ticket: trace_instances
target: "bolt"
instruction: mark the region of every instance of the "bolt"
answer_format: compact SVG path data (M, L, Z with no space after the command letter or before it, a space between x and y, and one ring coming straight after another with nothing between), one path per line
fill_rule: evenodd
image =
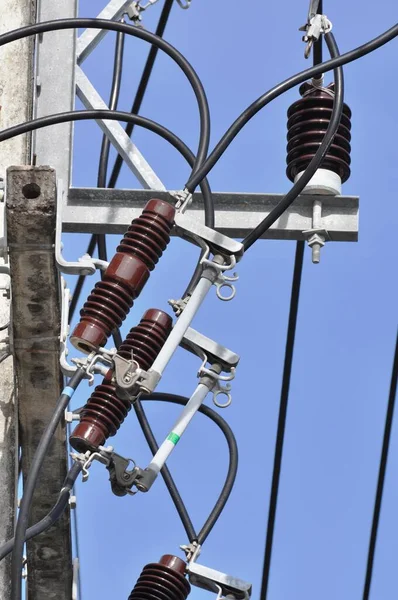
M312 246L312 261L314 264L318 264L320 261L320 253L321 245L318 243L314 243Z

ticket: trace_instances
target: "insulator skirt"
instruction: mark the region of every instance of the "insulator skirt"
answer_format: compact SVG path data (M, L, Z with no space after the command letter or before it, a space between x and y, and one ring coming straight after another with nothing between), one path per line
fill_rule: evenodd
M159 563L152 563L145 566L137 582L128 599L129 600L186 600L190 590L190 585L184 575L185 568L186 564L180 559L173 556L167 555L162 557Z
M325 91L313 88L308 95L297 101L289 108L287 126L288 130L287 139L287 176L291 181L308 166L322 142L331 118L333 103L333 97ZM344 183L350 175L351 129L351 111L345 103L340 124L332 144L320 165L320 168L327 169L338 174Z
M117 251L105 272L101 281L97 282L80 312L80 321L75 328L71 336L71 343L86 354L104 345L114 329L121 326L135 300L142 290L147 280L170 240L170 232L174 222L175 212L174 207L164 201L153 199L148 202L140 217L134 220L118 246Z
M80 414L80 421L70 437L70 442L73 447L80 452L95 449L104 444L108 438L116 434L131 408L131 403L118 397L116 391L116 386L111 382L112 372L111 370L101 384L97 386ZM149 309L136 327L132 328L118 350L118 354L126 359L131 359L132 353L140 368L146 371L150 368L164 344L171 330L172 320L168 314L160 310L154 309Z

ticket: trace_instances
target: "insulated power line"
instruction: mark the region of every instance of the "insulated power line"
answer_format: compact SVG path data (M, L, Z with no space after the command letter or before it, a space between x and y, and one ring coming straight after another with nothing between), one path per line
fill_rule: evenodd
M65 409L68 405L71 397L79 384L85 376L85 372L80 366L71 378L61 394L49 423L43 433L36 451L25 483L16 525L11 571L11 596L12 600L21 600L22 586L21 574L23 555L23 551L31 505L39 473L50 446L54 434L64 414Z
M71 491L78 476L82 469L82 464L78 462L74 462L65 479L56 503L47 515L39 522L27 529L26 533L25 542L33 538L47 530L59 520L68 504ZM13 550L14 544L14 537L0 547L0 561L8 555Z
M229 463L227 475L222 489L215 505L205 523L195 538L188 538L192 541L197 540L199 544L203 544L214 527L223 510L232 490L236 478L238 463L238 450L235 437L231 429L224 419L214 410L205 405L201 405L199 411L212 420L222 431L227 441L229 452ZM165 393L160 392L141 397L142 402L152 400L167 402L182 405L186 405L189 399L183 396ZM149 444L153 453L157 451L158 447L155 440L154 444ZM164 466L161 472L163 473Z
M398 381L398 331L397 333L390 386L387 408L379 470L374 509L368 551L367 563L363 595L363 600L369 600L371 586L373 573L374 560L382 503L385 479L390 443Z
M188 61L177 49L160 37L144 29L121 22L90 18L69 18L38 23L14 30L0 35L0 47L14 41L28 37L54 31L83 28L92 29L100 29L119 32L141 39L157 47L166 53L182 70L190 83L196 98L199 111L200 123L200 131L198 147L195 165L195 169L203 163L207 155L210 137L210 113L206 94L202 84L196 72Z
M294 352L294 347L297 323L300 292L302 277L305 242L299 241L296 245L296 249L293 274L287 336L286 341L281 393L274 459L270 498L269 505L264 558L260 596L260 600L266 600L267 596L272 556L274 533L283 453L290 385ZM322 36L313 47L313 64L316 65L322 62ZM322 0L320 0L318 7L319 14L323 14Z
M267 596L272 553L274 532L281 470L286 423L293 358L299 301L304 251L304 242L299 242L296 246L290 305L283 372L278 421L274 457L272 479L269 506L264 559L262 577L260 596L260 600L266 600Z
M154 66L158 52L158 48L155 46L151 46L137 90L132 106L131 111L132 114L139 114L141 107ZM174 1L175 0L165 0L155 33L159 37L163 37L164 33ZM116 186L123 162L122 156L118 155L115 161L108 185L109 188L113 188ZM125 129L127 135L131 137L134 127L134 123L128 123ZM208 226L213 227L213 225Z
M164 465L160 472L178 514L187 536L190 542L196 540L197 536L194 526L174 480L167 465ZM165 401L170 396L167 394L158 394L162 398L157 398L153 395L136 400L133 404L134 409L139 423L152 454L155 455L159 448L151 427L142 405L142 400L154 400L159 399Z
M327 72L354 61L379 48L395 38L398 34L398 23L385 32L368 42L350 51L319 65L312 67L290 77L277 85L254 101L249 107L242 112L216 145L204 164L193 174L187 182L185 187L192 193L200 181L202 177L206 176L214 166L237 135L250 120L263 108L273 100L292 88L308 79L318 77L323 73Z
M125 34L121 32L117 32L116 38L112 82L109 103L109 109L114 110L117 108L121 85L123 67L124 45ZM97 183L97 188L105 188L106 184L110 147L110 139L104 134L102 140L100 153ZM97 245L99 259L107 262L107 247L105 234L98 234L95 236ZM112 333L114 343L117 349L121 345L122 341L120 330L117 328ZM101 279L103 276L103 272L101 269L100 273Z

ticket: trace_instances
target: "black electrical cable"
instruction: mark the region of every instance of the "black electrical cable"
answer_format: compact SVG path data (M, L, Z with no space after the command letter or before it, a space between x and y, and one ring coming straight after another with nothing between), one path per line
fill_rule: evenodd
M137 115L120 111L100 110L89 110L85 111L72 111L43 117L11 127L0 132L0 142L10 139L14 137L43 127L70 121L105 119L132 122L153 132L161 136L178 150L192 168L195 162L195 157L191 150L187 147L183 141L165 127L147 118ZM206 221L207 215L211 214L213 210L212 194L208 180L205 178L199 183L202 194ZM69 313L69 322L72 320L84 282L84 276L79 276L73 295ZM190 293L200 272L197 268L189 284L184 296ZM95 247L95 243L92 238L86 252L91 255Z
M322 34L314 44L313 47L313 66L315 66L321 63L322 63L323 57L323 53ZM322 15L323 13L323 0L320 0L318 4L317 13L318 14Z
M116 36L113 71L113 75L109 103L108 105L110 110L114 110L117 108L120 92L123 67L124 44L125 34L119 31ZM100 153L97 183L97 188L105 188L106 184L110 147L110 139L104 134L102 140ZM99 260L108 261L107 254L106 234L100 233L95 235L98 251ZM114 343L117 349L121 345L122 341L120 330L117 327L112 333ZM103 277L103 272L101 269L100 276Z
M0 132L0 142L7 140L16 136L48 126L61 123L73 121L92 120L98 120L103 119L130 122L147 129L158 135L170 143L185 159L192 168L195 161L195 156L180 138L163 126L147 118L122 111L111 111L106 109L104 110L93 110L71 111L43 117L19 124L6 129ZM212 201L211 190L208 181L205 179L201 181L200 186L203 198L205 213L211 211Z
M161 471L161 475L165 483L167 489L174 504L189 541L194 541L197 537L194 526L176 485L168 467L165 464ZM155 455L159 447L140 400L139 399L134 402L133 406L139 423L152 454ZM168 395L165 394L161 396L163 398ZM148 399L152 399L151 395Z
M131 114L138 114L140 110L153 69L158 52L158 48L155 46L151 46L142 74L131 109ZM155 33L159 37L163 37L174 0L165 0ZM108 187L113 188L116 186L123 162L122 156L118 155L115 160L111 175L109 180ZM131 137L134 127L134 123L128 123L125 129L127 135ZM214 224L209 226L213 228Z
M273 544L273 538L275 523L284 442L291 375L292 367L299 301L304 251L304 243L298 243L296 249L289 314L282 382L279 411L274 457L267 526L265 550L262 576L261 589L259 599L266 600L267 596L269 578Z
M53 436L74 391L85 376L85 372L82 368L78 368L64 389L58 401L50 421L43 433L36 451L24 486L22 498L16 526L11 571L11 600L21 600L21 593L22 589L21 574L23 555L23 551L32 500L38 476L42 465L50 446Z
M369 600L370 591L372 580L374 559L383 495L385 479L390 443L398 381L398 332L397 334L390 386L384 431L377 486L372 523L368 552L366 572L363 595L363 600Z
M10 322L9 322L4 325L0 326L0 331L3 331L9 328Z
M305 243L299 240L296 245L291 294L285 353L277 432L275 448L273 470L269 505L261 588L260 595L260 600L266 600L267 596L272 555L273 543L280 479L286 423L293 358L301 283L302 279L303 263ZM313 46L313 65L322 63L322 36ZM318 7L318 13L323 14L322 0L320 0Z
M63 513L68 504L70 493L78 476L81 471L82 467L81 463L75 462L69 471L65 479L57 500L55 504L48 514L39 522L27 529L26 533L25 542L44 532L57 522ZM5 543L0 548L0 561L8 555L13 550L14 544L14 537Z
M68 18L38 23L14 30L0 35L0 47L11 42L31 36L53 31L68 29L76 29L80 28L109 30L124 33L143 40L159 48L174 60L184 73L190 83L195 95L199 109L200 123L200 134L195 166L200 166L204 161L207 155L210 137L210 116L207 98L202 84L196 72L187 60L177 49L160 37L144 29L123 22L91 18Z
M224 419L215 411L206 405L201 405L199 411L212 420L222 431L227 441L229 452L229 463L227 476L219 497L214 507L204 525L197 536L193 538L189 537L190 542L197 540L199 544L203 544L214 527L232 491L237 472L238 464L238 451L236 441L233 433L231 429ZM141 397L141 401L159 401L168 402L181 405L186 405L189 399L183 396L159 392ZM149 444L153 455L157 451L158 447L155 439ZM163 476L163 468L161 472Z
M119 31L116 36L113 70L113 74L109 102L109 109L114 111L117 107L120 93L123 67L124 46L125 34ZM106 183L109 159L110 145L110 140L104 133L102 140L97 181L97 188L107 188Z
M349 63L362 57L379 48L393 39L398 35L398 23L388 30L372 40L348 52L319 65L311 67L283 81L261 96L248 107L235 121L217 144L203 165L191 176L186 185L186 189L192 193L202 178L208 174L231 143L244 126L263 108L273 100L293 87L311 78L315 78L323 73L327 72L338 67Z
M306 186L321 164L331 145L339 127L343 109L344 82L343 79L342 67L338 67L334 69L335 86L335 93L332 113L329 124L322 141L311 161L299 179L284 197L264 219L244 238L243 243L245 251L249 249L272 225L294 201ZM333 34L330 32L325 35L325 40L332 58L340 56Z

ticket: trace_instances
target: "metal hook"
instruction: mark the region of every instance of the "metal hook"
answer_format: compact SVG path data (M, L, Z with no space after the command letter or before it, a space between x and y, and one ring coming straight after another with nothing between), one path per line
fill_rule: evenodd
M213 401L214 405L221 409L226 408L230 406L232 402L232 396L230 392L231 388L231 387L230 383L223 387L218 383L216 387L213 391ZM221 403L217 400L217 396L220 396L218 395L223 395L227 396L227 401L223 403Z

